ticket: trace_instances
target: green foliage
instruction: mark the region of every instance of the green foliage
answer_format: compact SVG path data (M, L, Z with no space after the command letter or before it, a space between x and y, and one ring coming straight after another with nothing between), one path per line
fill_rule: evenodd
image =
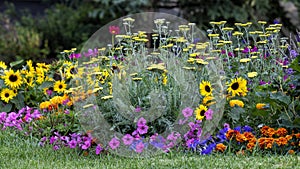
M13 22L4 14L0 14L0 24L1 22L0 30L1 34L0 35L0 60L4 61L7 63L18 60L23 59L29 60L30 59L38 61L46 57L49 52L49 48L46 40L44 40L42 34L31 28L22 26L17 23Z

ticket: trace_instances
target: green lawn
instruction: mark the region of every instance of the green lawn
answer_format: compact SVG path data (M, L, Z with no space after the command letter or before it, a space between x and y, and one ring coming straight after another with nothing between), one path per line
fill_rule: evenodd
M231 155L213 155L207 156L189 155L177 153L162 155L151 158L137 159L133 159L108 155L99 156L91 155L86 157L77 155L74 150L66 149L62 149L54 152L51 147L47 146L42 148L37 146L36 141L32 138L23 139L15 135L15 134L4 131L0 131L0 169L11 168L66 168L70 169L77 168L95 168L99 169L106 168L128 168L132 169L137 168L219 168L235 168L247 168L255 169L260 168L264 169L269 168L269 169L282 168L300 168L300 164L298 163L300 156L253 156L246 157Z

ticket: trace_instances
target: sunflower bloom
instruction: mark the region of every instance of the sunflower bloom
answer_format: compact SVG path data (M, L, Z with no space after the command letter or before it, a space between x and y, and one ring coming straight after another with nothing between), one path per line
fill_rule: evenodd
M203 96L211 96L212 94L212 90L213 90L211 86L211 83L207 81L202 81L199 86L200 90L200 94Z
M235 95L242 96L246 96L247 92L248 92L247 87L247 80L244 79L240 77L238 78L232 79L230 84L228 86L227 91L233 96L237 96Z
M60 81L56 81L54 85L54 91L59 92L57 93L62 93L66 90L67 84L64 83L66 82L62 80Z
M15 89L19 88L22 84L23 83L21 75L19 71L14 72L14 71L10 69L10 70L5 72L5 74L3 78L5 82L6 85L13 89Z
M15 94L13 90L7 88L3 89L2 90L0 96L1 94L1 100L2 100L7 103L15 96Z
M195 112L197 121L198 120L202 120L205 116L204 116L206 111L209 109L205 106L203 105L201 105L197 108L196 108Z
M230 104L231 107L237 106L242 107L244 107L244 103L242 101L238 100L230 100L229 104Z

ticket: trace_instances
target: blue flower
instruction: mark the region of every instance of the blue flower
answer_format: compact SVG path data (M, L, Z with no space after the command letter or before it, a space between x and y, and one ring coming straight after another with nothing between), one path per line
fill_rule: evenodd
M243 127L243 131L246 132L252 132L254 130L249 126L246 125Z
M233 129L233 130L240 131L238 132L242 133L242 129L241 126L238 126Z
M210 143L212 144L209 144L207 148L203 150L202 150L201 154L204 155L210 154L214 149L215 149L216 145L215 143Z

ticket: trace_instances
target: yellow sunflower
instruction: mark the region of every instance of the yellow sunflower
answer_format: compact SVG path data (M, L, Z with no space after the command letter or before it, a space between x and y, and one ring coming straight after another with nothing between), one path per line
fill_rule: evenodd
M246 96L247 92L248 92L247 87L247 81L244 79L240 77L238 78L232 79L230 84L228 86L227 91L233 96L237 96L235 95L242 96Z
M15 95L15 94L13 90L7 88L3 88L5 89L2 89L1 94L1 100L5 101L7 104Z
M64 80L60 80L62 81L56 81L54 85L54 91L59 92L57 93L62 93L66 90L67 84L66 85Z
M48 72L50 69L50 65L43 63L37 63L37 67L40 68L46 72Z
M205 106L201 104L198 108L197 107L195 111L196 117L197 120L202 120L204 117L205 112L209 109Z
M5 82L6 85L13 89L18 88L22 85L23 82L22 79L21 75L19 71L14 72L14 71L10 69L10 70L5 72L5 76L3 76L3 78Z
M207 81L202 81L199 86L200 90L200 94L203 96L211 96L212 94L213 88L212 90L211 83Z
M73 78L76 73L76 69L75 66L72 66L68 67L66 71L66 75L67 79L72 78Z
M0 61L0 68L1 68L5 70L7 67L8 66L4 63L6 62Z

